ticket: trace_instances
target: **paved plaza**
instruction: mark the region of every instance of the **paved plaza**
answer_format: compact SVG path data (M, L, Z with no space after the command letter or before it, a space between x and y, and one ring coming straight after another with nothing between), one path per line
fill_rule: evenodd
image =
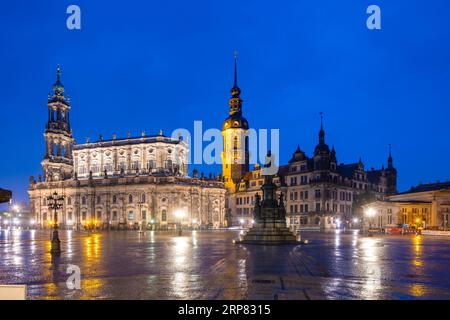
M0 230L0 284L27 284L29 299L275 299L450 299L450 238L423 236L361 236L356 232L306 233L302 236L310 241L306 246L285 245L276 246L237 245L232 242L238 235L239 231L187 232L180 236L165 232L134 232L116 231L97 233L61 231L62 255L58 258L52 258L50 251L49 231L16 231ZM81 270L81 290L69 290L66 285L68 265L78 265Z

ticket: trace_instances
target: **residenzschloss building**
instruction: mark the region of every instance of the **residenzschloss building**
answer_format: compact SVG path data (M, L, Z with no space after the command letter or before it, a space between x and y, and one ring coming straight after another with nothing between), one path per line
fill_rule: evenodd
M46 145L44 157L42 161L43 177L30 177L29 193L30 209L39 227L46 228L53 224L53 213L48 207L47 198L55 192L64 197L64 204L62 209L58 211L58 224L63 228L102 228L140 228L165 229L172 228L181 223L185 226L195 228L218 228L226 226L225 215L225 202L226 190L221 179L207 179L203 175L199 178L195 170L193 177L188 176L188 146L183 140L164 136L162 130L156 135L147 135L143 131L140 137L131 137L129 133L126 139L118 139L115 134L111 140L105 140L101 135L96 143L87 140L85 144L75 144L70 123L70 101L64 94L64 87L61 82L59 65L57 79L53 87L53 92L48 98L48 119L44 134Z
M370 192L380 199L387 195L396 193L397 187L397 171L393 164L393 160L390 150L386 166L379 169L366 169L361 159L357 162L349 164L338 163L335 147L330 148L326 142L324 129L321 115L321 120L317 144L311 157L298 147L293 154L288 164L279 167L278 173L272 181L277 185L277 192L284 194L287 213L286 217L288 224L292 229L309 228L334 228L346 221L352 220L355 196L366 192ZM227 214L232 217L234 225L250 226L253 222L253 210L257 193L261 196L261 187L264 181L264 177L261 173L261 166L257 164L250 171L248 138L249 122L243 115L243 102L240 96L242 92L237 83L237 69L235 60L235 68L234 85L231 90L231 97L229 101L229 116L223 121L222 132L224 149L222 155L222 171L225 184L228 191L227 204Z

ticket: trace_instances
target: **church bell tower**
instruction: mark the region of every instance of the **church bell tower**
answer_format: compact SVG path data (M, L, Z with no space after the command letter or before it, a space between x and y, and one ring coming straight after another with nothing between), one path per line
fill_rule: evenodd
M229 115L223 123L222 132L224 147L222 154L222 172L224 179L225 185L229 190L234 191L236 186L239 182L249 170L249 156L248 135L247 135L249 127L248 122L242 115L242 104L243 102L240 96L241 91L237 84L237 57L235 53L234 78L234 85L231 90L231 97L229 101Z
M46 125L46 129L44 134L46 145L45 155L43 161L41 162L45 181L58 181L70 179L73 173L73 165L72 152L73 142L72 131L70 125L70 101L64 94L64 87L61 81L61 72L59 64L57 70L57 78L53 88L53 93L48 96L48 120Z

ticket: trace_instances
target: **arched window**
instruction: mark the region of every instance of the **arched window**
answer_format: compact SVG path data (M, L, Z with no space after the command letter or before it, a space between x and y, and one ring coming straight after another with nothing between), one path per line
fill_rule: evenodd
M115 204L117 203L117 198L114 194L112 198L112 203Z
M43 199L43 204L44 206L47 205L47 201L45 197Z
M82 205L86 205L86 198L84 195L82 198Z
M129 195L129 203L132 203L133 201L133 196L131 195Z
M147 202L146 201L146 195L144 194L142 194L141 201L143 203Z
M151 170L155 168L156 167L155 162L155 160L149 160L147 164L147 169Z
M162 210L161 220L163 221L167 221L167 214L166 210Z
M43 220L46 221L47 219L47 214L45 211L43 214Z
M99 196L98 195L96 200L98 205L99 204L101 203L101 197Z
M61 148L61 154L62 156L66 156L66 150L64 145L62 145Z
M70 205L72 204L71 197L68 197L67 200L67 204Z

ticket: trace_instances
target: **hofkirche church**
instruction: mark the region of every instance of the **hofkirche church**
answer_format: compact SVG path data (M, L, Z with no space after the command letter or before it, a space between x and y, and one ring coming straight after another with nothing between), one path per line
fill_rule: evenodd
M58 66L57 79L53 87L53 92L48 98L48 119L44 134L46 145L44 157L42 161L43 177L39 176L37 180L31 176L29 189L30 209L34 215L39 226L44 228L53 224L53 214L48 206L47 198L55 192L64 197L64 205L58 213L58 222L62 228L141 228L164 229L171 228L180 223L189 227L202 228L218 228L226 226L225 215L225 202L226 190L222 182L218 179L198 177L195 170L192 178L188 176L188 147L184 141L164 136L161 130L158 135L147 135L143 131L141 136L118 139L115 134L111 140L106 140L100 136L98 141L75 144L70 123L70 102L64 93L65 89L60 78L60 70Z
M167 229L181 222L184 226L199 228L207 227L218 228L234 225L248 225L252 223L255 195L259 193L264 180L258 163L250 170L248 138L249 123L243 115L243 103L237 77L237 67L235 58L234 83L229 101L229 115L222 124L222 132L224 149L222 155L222 174L215 178L198 177L195 169L191 178L188 173L188 146L183 140L163 136L162 131L157 135L147 135L143 131L141 136L118 139L115 134L111 140L105 140L101 135L97 142L75 143L70 123L70 102L64 93L65 89L61 82L59 66L52 94L48 98L48 119L45 129L45 155L42 161L43 177L30 177L29 193L31 210L39 226L48 227L53 223L53 216L48 207L47 197L56 192L64 197L64 205L58 214L58 221L62 227L77 228L140 228ZM396 172L390 152L386 168L366 170L362 161L350 164L338 163L335 147L330 148L325 140L325 131L321 120L317 145L310 158L298 146L288 164L280 166L273 180L285 200L288 224L295 229L303 227L332 228L338 226L339 221L352 215L352 205L355 195L371 190L381 199L387 195L396 193ZM185 213L181 219L175 214L180 211Z

